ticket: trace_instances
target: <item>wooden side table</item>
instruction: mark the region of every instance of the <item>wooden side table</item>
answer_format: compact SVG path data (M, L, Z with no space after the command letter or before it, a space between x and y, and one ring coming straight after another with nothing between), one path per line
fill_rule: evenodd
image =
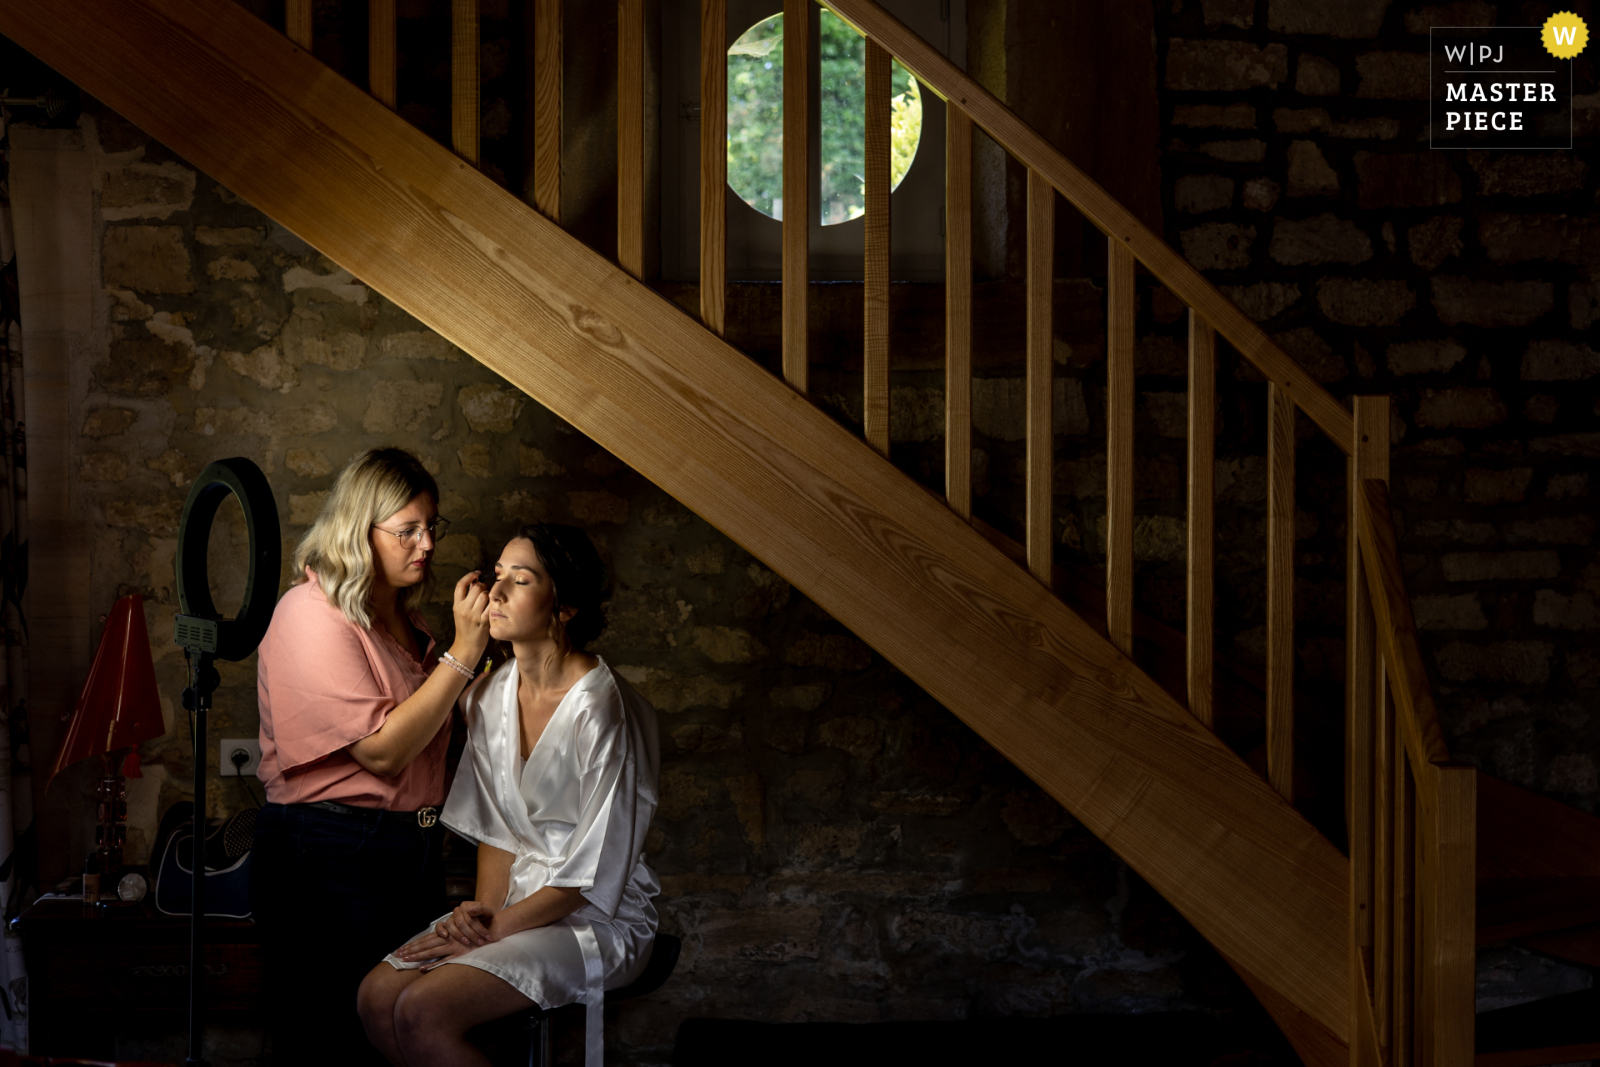
M187 1030L189 919L159 914L148 899L128 912L107 911L75 900L41 899L12 921L21 936L29 975L30 1053L37 1055L113 1058L118 1035ZM209 1021L247 1025L257 1021L263 982L259 931L252 921L210 919L205 930L205 979L201 986L201 1002Z

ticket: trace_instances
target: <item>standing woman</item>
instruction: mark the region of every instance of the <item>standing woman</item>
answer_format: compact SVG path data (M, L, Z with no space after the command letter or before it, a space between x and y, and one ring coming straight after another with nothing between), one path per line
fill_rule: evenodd
M661 887L644 859L644 842L657 803L659 764L655 713L648 703L585 646L602 628L603 567L587 535L574 527L543 524L525 528L507 544L496 565L489 610L492 636L510 643L515 655L464 699L469 741L442 817L453 831L479 843L476 899L444 915L373 969L360 988L360 1010L370 1038L392 1063L404 1067L471 1067L489 1062L465 1038L469 1028L535 1004L549 1008L580 1001L587 1006L586 1064L601 1067L603 992L633 982L648 961L658 921L651 899Z
M451 650L439 655L418 607L430 583L431 556L448 523L437 514L438 486L416 457L398 448L363 451L346 466L295 554L295 568L304 577L282 597L258 653L261 769L267 800L258 817L251 875L252 909L262 932L275 1060L283 1064L354 1064L372 1059L356 1014L356 990L371 961L439 912L445 900L438 809L444 801L451 712L488 643L487 592L471 572L456 582L453 599L455 638Z

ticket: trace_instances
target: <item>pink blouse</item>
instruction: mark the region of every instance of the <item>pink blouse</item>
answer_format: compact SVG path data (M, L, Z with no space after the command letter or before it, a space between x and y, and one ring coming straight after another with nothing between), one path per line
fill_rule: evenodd
M332 801L363 807L402 811L443 804L446 794L445 765L451 725L448 719L428 745L402 772L383 778L364 769L345 749L351 744L378 731L389 713L420 687L434 661L434 641L420 616L412 615L411 624L428 636L428 648L421 663L385 631L359 628L329 603L314 578L291 588L280 600L258 654L261 762L259 771L268 801L283 804Z

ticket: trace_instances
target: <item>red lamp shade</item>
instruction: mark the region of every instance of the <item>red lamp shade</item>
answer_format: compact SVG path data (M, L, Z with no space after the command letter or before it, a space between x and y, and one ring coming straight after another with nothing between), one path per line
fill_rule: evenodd
M113 606L63 744L51 773L51 778L76 761L137 745L166 733L160 703L141 598L136 594L119 599Z

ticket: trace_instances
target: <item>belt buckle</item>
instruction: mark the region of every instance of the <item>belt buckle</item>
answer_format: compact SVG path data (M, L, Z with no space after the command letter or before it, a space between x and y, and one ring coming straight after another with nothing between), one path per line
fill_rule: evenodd
M432 806L427 806L417 810L416 815L418 825L423 828L431 828L437 823L439 814L439 808Z

